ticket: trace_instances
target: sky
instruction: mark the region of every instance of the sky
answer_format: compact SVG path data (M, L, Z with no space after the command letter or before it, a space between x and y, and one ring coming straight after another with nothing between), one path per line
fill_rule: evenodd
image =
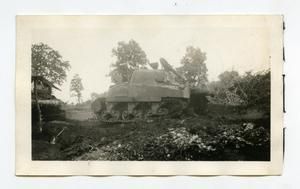
M59 87L62 91L55 91L55 96L60 99L66 102L75 102L75 98L70 96L70 81L75 74L79 74L82 79L84 88L83 95L83 100L89 100L91 92L101 93L106 92L111 84L110 79L107 75L111 69L109 65L116 60L112 55L112 49L116 47L119 41L123 41L127 42L132 39L136 41L145 52L150 62L158 62L161 57L165 58L174 68L180 66L180 61L184 55L187 47L190 46L198 47L207 55L206 65L208 69L208 80L213 81L218 79L218 75L225 71L235 70L242 74L247 71L251 71L255 72L269 69L269 29L264 22L264 18L258 17L241 19L234 17L229 17L223 18L217 17L213 18L209 17L141 17L102 16L98 17L83 17L68 19L60 17L48 20L32 31L32 44L41 42L45 43L54 49L59 51L64 60L69 61L71 68L67 75L67 80Z

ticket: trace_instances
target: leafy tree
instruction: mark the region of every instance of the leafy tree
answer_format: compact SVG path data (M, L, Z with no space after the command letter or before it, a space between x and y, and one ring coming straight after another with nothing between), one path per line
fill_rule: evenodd
M47 79L54 84L60 85L66 80L67 74L66 72L70 69L70 65L68 61L64 61L61 56L59 52L53 49L46 44L42 43L37 43L39 44L33 44L31 48L32 73L32 75L42 76Z
M123 41L119 42L117 48L112 49L112 55L116 57L117 58L116 62L111 65L114 69L109 74L112 78L112 82L125 82L129 81L134 70L141 68L145 68L146 64L147 64L148 60L145 53L136 41L132 40L131 40L127 43Z
M72 77L74 78L71 80L70 92L71 90L71 96L73 96L77 97L78 104L82 103L81 102L82 93L80 92L84 89L83 87L82 80L78 74L76 74Z
M206 87L207 81L208 83L207 74L207 68L205 63L206 59L206 53L202 52L200 48L197 48L190 46L186 48L186 53L182 59L181 62L182 66L177 70L184 75L187 80L188 80L191 87L197 87L202 88Z
M70 69L70 65L68 61L64 61L58 51L55 50L50 47L46 44L42 43L37 43L39 44L33 44L31 47L31 63L32 63L31 67L32 75L38 76L42 76L54 84L61 85L66 79L66 72ZM38 81L36 79L32 82L34 82L34 93L37 110L37 112L39 131L42 132L43 130L43 123L41 107L40 108L39 101L36 86Z
M266 113L270 113L270 108L271 90L270 71L268 70L266 71L256 73L246 72L246 74L235 84L240 90L237 91L237 94L241 96L241 99L243 99L248 107L256 107L266 112Z

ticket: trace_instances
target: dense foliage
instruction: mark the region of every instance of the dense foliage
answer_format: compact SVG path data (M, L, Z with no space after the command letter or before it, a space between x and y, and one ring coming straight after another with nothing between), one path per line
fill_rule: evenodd
M49 104L40 104L41 113L42 111L43 113L43 121L48 122L48 121L57 120L64 120L65 118L65 112L66 111L62 110L61 105ZM37 121L38 123L38 116L37 118L38 113L37 106L36 106L33 104L31 108L32 108L32 122L34 125Z
M268 119L252 121L239 121L235 123L228 121L222 121L218 119L197 118L185 119L187 120L166 119L156 122L145 122L122 125L99 126L99 123L91 122L51 122L44 128L51 133L57 134L65 127L67 128L57 140L57 153L55 154L41 146L41 151L35 155L35 159L41 159L46 158L64 160L148 160L156 161L161 160L173 161L180 160L224 161L223 160L270 161L270 136L269 123ZM52 144L51 148L54 148Z
M191 87L197 87L204 88L206 85L208 81L207 76L207 71L208 71L205 63L206 59L206 53L202 52L200 48L197 48L190 46L186 48L186 53L182 59L181 62L182 66L177 69L181 74L183 74L188 81Z
M255 107L269 112L270 111L271 89L271 80L270 71L265 71L267 72L262 72L254 74L247 72L237 84L238 85L239 85L242 90L238 91L238 93L245 102L248 107Z
M111 160L190 160L203 160L207 161L212 160L253 160L256 158L261 158L261 160L268 160L269 152L270 139L268 131L263 127L258 127L251 123L245 123L242 125L235 125L235 127L225 125L221 126L213 131L213 134L209 133L209 130L198 129L194 129L183 127L173 128L169 128L167 132L158 136L149 136L144 140L139 142L117 143L117 142L112 145L106 146L102 149Z
M136 41L132 40L131 40L127 43L123 41L119 42L117 48L112 49L112 55L116 57L116 62L111 65L113 69L110 73L111 78L114 83L122 82L126 82L129 81L134 70L141 68L146 66L147 62L149 62L145 53Z
M209 88L214 97L210 98L213 103L217 103L229 105L243 105L250 108L255 106L258 109L268 112L270 111L270 71L261 72L255 73L247 72L241 76L235 71L227 71L219 75L219 81L211 82Z
M54 84L60 85L66 80L67 74L66 72L70 69L70 65L68 61L63 61L62 57L58 51L51 48L51 47L46 44L42 43L37 43L39 44L33 44L31 48L31 59L32 65L31 69L32 71L32 75L42 76L47 79Z

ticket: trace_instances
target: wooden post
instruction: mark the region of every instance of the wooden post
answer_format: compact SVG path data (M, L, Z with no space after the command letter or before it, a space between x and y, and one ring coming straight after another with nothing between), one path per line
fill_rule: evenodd
M42 115L40 107L38 100L37 87L37 79L34 79L34 88L35 100L38 113L38 122L39 132L41 133L43 131L42 122Z

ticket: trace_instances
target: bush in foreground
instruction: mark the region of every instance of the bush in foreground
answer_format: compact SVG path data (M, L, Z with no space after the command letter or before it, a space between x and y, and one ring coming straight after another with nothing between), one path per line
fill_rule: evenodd
M265 161L269 160L270 150L270 138L269 133L264 127L255 127L255 125L251 123L246 123L241 126L230 128L230 129L220 126L217 132L213 135L201 132L193 131L192 132L184 127L174 128L169 128L167 132L159 136L149 136L143 141L136 142L132 141L124 144L116 142L114 145L107 146L101 149L108 152L110 160L168 160L172 161L181 160L181 161L188 160L202 160L206 161L227 160L258 160Z

